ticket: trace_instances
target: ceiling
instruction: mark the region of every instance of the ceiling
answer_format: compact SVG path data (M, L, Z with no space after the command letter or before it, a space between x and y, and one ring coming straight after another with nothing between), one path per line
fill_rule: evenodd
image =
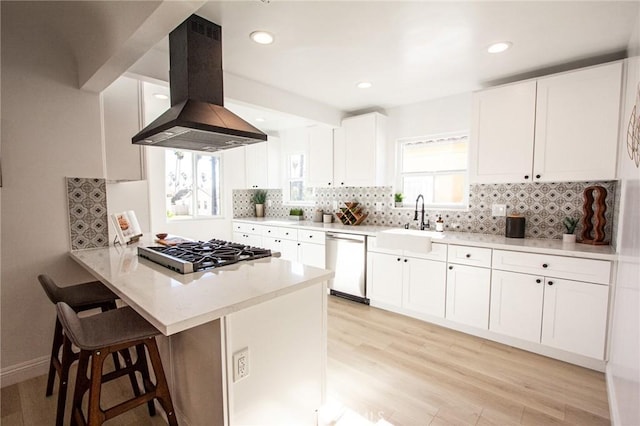
M563 64L601 56L620 57L629 43L639 3L607 1L598 2L548 1L511 2L343 1L263 1L209 2L198 10L197 14L223 26L223 64L225 71L297 94L346 112L379 108L384 109L476 90L488 84ZM266 47L252 42L248 35L255 30L266 30L275 34L275 43ZM514 47L501 54L488 54L485 49L492 42L510 40ZM356 88L356 83L363 80L372 81L373 87L365 90Z

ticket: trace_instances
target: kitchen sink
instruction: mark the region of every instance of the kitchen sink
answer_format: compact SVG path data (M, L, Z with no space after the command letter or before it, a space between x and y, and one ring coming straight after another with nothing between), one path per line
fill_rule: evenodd
M429 253L432 249L432 239L444 238L441 232L425 231L406 229L391 229L389 230L381 231L376 234L376 246L385 249L397 249L410 251L420 253Z

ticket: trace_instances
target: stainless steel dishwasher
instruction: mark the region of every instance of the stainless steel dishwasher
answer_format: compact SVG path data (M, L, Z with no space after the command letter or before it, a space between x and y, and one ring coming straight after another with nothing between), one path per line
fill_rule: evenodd
M332 269L335 273L335 277L329 282L330 294L367 304L370 304L366 294L366 236L342 233L327 232L326 237L326 265L327 269Z

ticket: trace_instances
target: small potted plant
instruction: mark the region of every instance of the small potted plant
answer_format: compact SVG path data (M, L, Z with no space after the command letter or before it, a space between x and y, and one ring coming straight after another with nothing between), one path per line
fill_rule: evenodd
M289 218L292 220L302 220L304 213L303 209L299 208L291 208L290 211Z
M574 234L576 227L578 223L578 219L569 217L565 217L563 221L563 225L565 226L566 231L563 235L563 243L576 243L576 235Z
M257 189L253 194L251 200L255 205L255 211L256 217L264 217L264 206L267 196L267 191L263 189Z
M401 207L403 206L403 202L404 196L402 193L395 193L394 196L395 203L395 207Z

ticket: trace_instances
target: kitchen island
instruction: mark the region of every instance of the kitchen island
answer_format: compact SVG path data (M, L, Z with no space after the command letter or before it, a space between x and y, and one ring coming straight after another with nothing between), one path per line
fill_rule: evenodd
M136 244L125 247L120 246L71 252L71 257L156 327L165 337L158 340L180 423L195 425L226 424L316 424L316 410L324 403L326 383L326 281L332 277L332 272L272 257L238 263L206 271L183 275L138 257ZM238 354L245 356L245 366L238 372ZM149 240L141 240L138 244L145 246L153 243Z

